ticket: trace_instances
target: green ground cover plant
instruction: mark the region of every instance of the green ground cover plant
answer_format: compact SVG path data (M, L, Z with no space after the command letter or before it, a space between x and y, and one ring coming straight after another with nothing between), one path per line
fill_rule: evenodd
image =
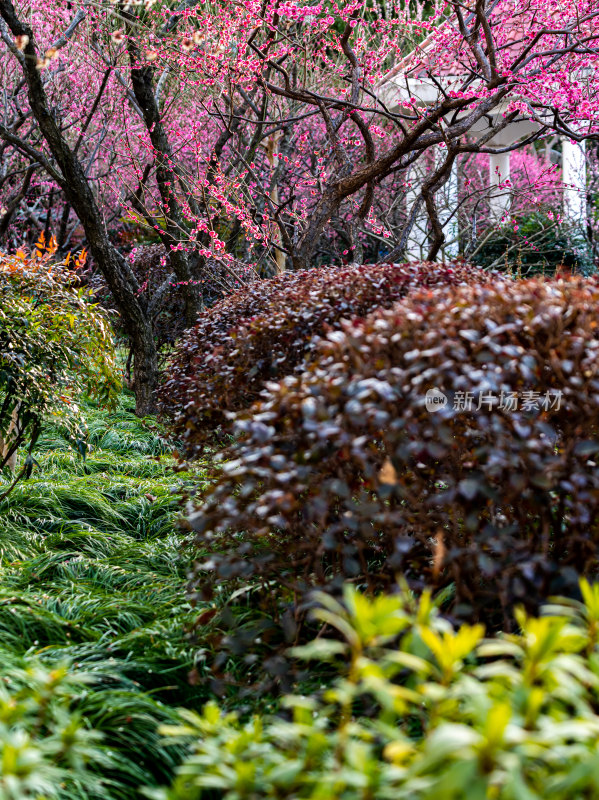
M207 697L187 679L196 662L197 649L189 642L184 629L198 615L185 599L184 584L189 562L175 521L179 500L173 492L180 480L172 471L172 454L152 419L141 420L125 410L132 400L123 395L116 410L110 413L89 403L86 407L89 454L84 461L57 430L48 430L39 438L34 471L0 505L0 749L0 797L15 800L23 797L98 798L120 800L138 797L139 787L167 782L184 750L177 744L164 742L158 725L177 722L176 706L196 707Z

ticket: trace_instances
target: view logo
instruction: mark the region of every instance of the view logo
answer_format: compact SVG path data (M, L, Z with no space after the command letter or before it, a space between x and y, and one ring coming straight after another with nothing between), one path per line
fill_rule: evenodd
M427 390L425 398L425 405L428 412L435 412L445 407L448 401L447 396L442 392L436 388Z

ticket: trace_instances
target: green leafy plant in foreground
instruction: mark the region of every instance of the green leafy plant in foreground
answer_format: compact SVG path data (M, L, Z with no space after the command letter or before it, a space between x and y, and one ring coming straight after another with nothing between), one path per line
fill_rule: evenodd
M24 667L13 662L8 665L3 653L3 677L0 686L0 800L20 800L24 798L55 798L69 796L102 795L98 775L87 769L91 764L99 771L114 768L113 760L100 745L101 735L86 727L80 716L71 710L72 698L83 690L85 679L83 675L73 676L63 667L48 671L39 664Z
M331 661L339 666L340 676L317 696L287 696L284 715L241 722L235 714L221 712L215 704L208 704L201 715L182 711L187 724L164 732L183 741L195 740L193 753L180 768L172 789L149 794L158 800L292 798L311 798L443 800L500 798L504 800L574 800L596 796L599 791L599 717L596 712L599 695L599 661L598 656L599 588L582 581L583 604L571 600L547 609L547 615L535 618L518 611L519 633L485 639L482 625L464 625L455 630L440 616L426 591L418 602L406 591L370 599L346 584L343 604L321 592L315 617L337 631L339 638L320 638L294 652L296 656L320 662Z

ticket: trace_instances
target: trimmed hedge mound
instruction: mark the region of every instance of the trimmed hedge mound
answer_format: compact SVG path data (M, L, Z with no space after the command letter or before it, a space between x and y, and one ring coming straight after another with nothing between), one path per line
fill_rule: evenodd
M234 577L263 584L278 601L284 587L300 595L318 585L335 592L346 578L377 590L392 584L397 573L404 573L414 586L452 587L451 611L457 616L508 625L515 602L534 610L547 595L577 593L578 575L596 574L599 554L599 470L594 459L599 451L599 355L598 326L599 288L596 281L582 278L565 281L536 280L453 287L415 293L390 309L374 313L365 320L345 323L321 345L321 354L304 373L270 385L267 395L250 410L237 415L238 440L221 454L223 464L188 516L200 549L211 556L196 570L196 590L209 597L217 583ZM446 396L446 405L426 403L427 391Z
M215 429L227 424L227 412L246 408L257 399L266 382L292 374L314 350L316 339L331 329L339 329L342 319L363 317L378 307L388 307L415 288L488 281L489 273L457 261L449 266L432 263L331 268L295 272L250 284L200 315L198 324L186 334L170 363L161 393L162 413L172 419L174 431L190 455L197 454L208 437Z

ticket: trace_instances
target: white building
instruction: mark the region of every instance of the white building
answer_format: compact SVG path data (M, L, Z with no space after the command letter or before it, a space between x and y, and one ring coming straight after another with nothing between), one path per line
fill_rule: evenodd
M407 101L416 101L416 107L433 106L439 102L439 85L445 90L461 88L466 75L459 74L457 62L455 72L449 67L431 77L432 70L427 71L423 65L426 52L426 41L419 51L411 54L385 76L377 87L379 97L391 112L405 111ZM586 165L584 144L563 137L562 145L563 214L581 226L586 225ZM510 152L489 155L489 205L491 215L499 224L510 208ZM457 166L455 163L451 177L440 192L445 196L437 203L441 211L446 243L441 255L449 258L457 255L458 235L458 183ZM485 143L485 147L500 149L524 140L540 128L539 122L525 116L520 116ZM427 217L423 207L415 222L408 241L407 254L409 258L419 259L425 256L427 249ZM470 129L468 137L483 138L501 122L510 102L505 100ZM410 187L405 198L409 209L418 196L426 168L421 159L411 168L408 179Z

